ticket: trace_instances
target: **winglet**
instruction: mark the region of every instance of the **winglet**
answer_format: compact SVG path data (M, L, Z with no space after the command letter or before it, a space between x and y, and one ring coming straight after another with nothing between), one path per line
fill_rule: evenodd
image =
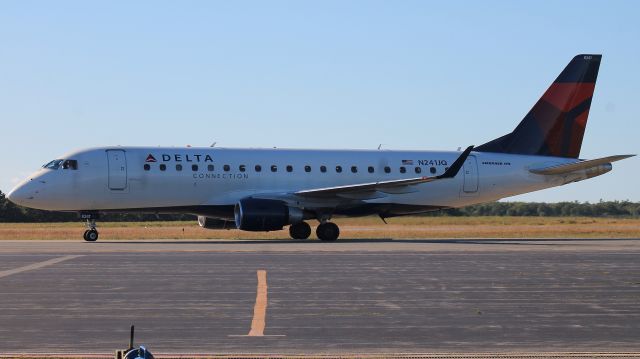
M465 150L445 172L441 175L436 177L439 179L447 178L451 178L455 177L464 164L471 151L472 151L474 147L473 145L466 148Z

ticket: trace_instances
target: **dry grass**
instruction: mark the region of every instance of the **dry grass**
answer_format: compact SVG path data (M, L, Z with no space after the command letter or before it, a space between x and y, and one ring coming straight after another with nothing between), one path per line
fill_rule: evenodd
M336 219L341 229L341 238L536 238L640 238L640 219L568 217L404 217L388 219L386 225L377 217ZM288 238L287 230L267 233L259 232L247 232L235 230L206 230L199 227L195 222L168 222L98 223L102 239L120 239L124 240L139 239L279 239ZM19 224L0 224L0 239L63 239L76 240L80 239L84 230L82 222L67 223Z

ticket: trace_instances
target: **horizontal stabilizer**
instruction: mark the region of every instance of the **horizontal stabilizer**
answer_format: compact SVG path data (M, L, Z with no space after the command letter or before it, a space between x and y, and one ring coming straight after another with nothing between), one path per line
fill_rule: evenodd
M532 173L544 175L559 175L568 173L580 170L588 169L600 165L606 164L625 159L636 155L616 155L590 160L586 160L573 163L558 165L551 166L542 168L536 168L528 170Z

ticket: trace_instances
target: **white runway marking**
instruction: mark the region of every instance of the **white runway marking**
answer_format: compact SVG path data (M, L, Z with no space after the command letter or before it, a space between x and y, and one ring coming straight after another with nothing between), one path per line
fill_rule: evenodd
M6 277L15 274L19 273L38 269L55 264L82 256L83 255L70 255L66 256L55 258L41 262L39 262L24 266L13 269L2 271L0 271L0 278Z

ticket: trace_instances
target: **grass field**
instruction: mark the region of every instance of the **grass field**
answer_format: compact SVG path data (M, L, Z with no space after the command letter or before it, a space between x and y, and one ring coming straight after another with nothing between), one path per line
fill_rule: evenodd
M640 219L626 218L551 217L403 217L388 219L386 225L378 217L366 217L362 218L337 219L336 223L340 225L341 238L394 238L398 239L439 238L640 238ZM282 239L289 238L287 230L266 233L260 232L247 232L235 230L207 230L201 228L194 222L121 222L99 223L101 240L164 239ZM84 226L80 221L70 223L50 223L24 224L0 223L0 240L31 239L50 239L81 240ZM314 231L317 222L311 222ZM312 239L316 238L313 232Z

